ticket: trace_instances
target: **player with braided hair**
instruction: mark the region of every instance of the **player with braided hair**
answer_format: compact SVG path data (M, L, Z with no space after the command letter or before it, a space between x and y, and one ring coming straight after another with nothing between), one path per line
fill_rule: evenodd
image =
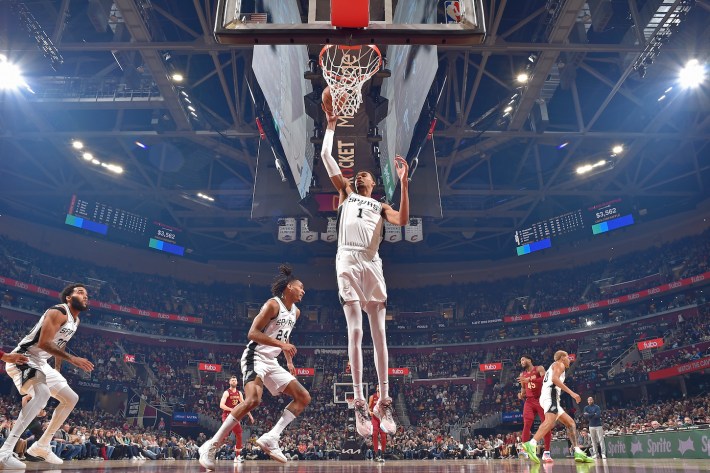
M241 420L260 404L265 386L274 396L285 393L293 399L286 407L281 417L271 430L260 437L256 442L262 450L275 460L286 464L287 459L279 446L280 435L287 425L300 415L311 400L310 394L295 378L295 368L292 360L298 351L288 338L301 312L294 303L301 301L305 293L303 283L292 274L292 268L283 264L279 269L280 273L271 286L273 297L264 304L253 322L248 334L249 341L241 359L245 399L233 409L213 438L205 442L199 449L200 456L199 463L208 470L214 470L216 453L223 440ZM285 355L288 371L278 364L277 358L282 351Z

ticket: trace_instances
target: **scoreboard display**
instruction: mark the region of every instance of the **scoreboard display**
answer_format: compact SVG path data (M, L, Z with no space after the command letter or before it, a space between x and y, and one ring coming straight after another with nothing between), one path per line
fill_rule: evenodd
M182 230L156 221L151 221L146 217L137 214L105 203L84 199L74 195L71 200L65 222L68 225L136 244L142 247L146 247L182 256L185 250L184 246L180 243Z
M563 235L588 234L596 235L634 224L634 218L630 206L621 199L617 198L612 200L589 206L584 211L581 209L563 214L534 224L515 232L516 251L519 256L551 247L553 240Z

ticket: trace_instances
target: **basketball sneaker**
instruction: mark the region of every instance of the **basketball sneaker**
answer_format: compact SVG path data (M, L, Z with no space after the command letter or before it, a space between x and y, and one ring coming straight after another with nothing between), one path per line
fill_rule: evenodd
M278 444L278 438L273 436L266 434L264 434L256 440L256 444L267 454L273 459L281 463L287 463L288 461Z
M549 451L545 451L543 452L542 461L544 463L552 463L554 462Z
M234 463L242 463L244 462L244 458L240 455L236 455L234 459Z
M19 457L13 452L4 452L0 454L0 469L7 470L24 470L26 467L25 463L19 460Z
M215 469L216 454L218 446L217 443L210 439L203 443L203 445L198 449L199 457L199 462L206 470L210 471Z
M356 427L359 434L367 439L373 435L373 428L371 420L367 406L365 400L356 400L354 404L355 417L356 421Z
M535 463L539 464L540 460L537 454L536 449L537 451L537 445L533 446L529 441L523 443L522 446L523 449L528 456L528 458L532 460Z
M43 461L48 463L53 464L59 465L64 463L62 459L57 456L53 451L50 446L42 446L38 443L34 443L26 452L26 455L31 459L35 461Z
M574 454L574 461L580 463L594 463L594 459L586 455L584 452L580 451L575 451Z
M396 431L396 424L393 416L392 403L392 399L388 397L385 399L380 399L373 409L374 415L380 419L380 429L387 434L394 434Z

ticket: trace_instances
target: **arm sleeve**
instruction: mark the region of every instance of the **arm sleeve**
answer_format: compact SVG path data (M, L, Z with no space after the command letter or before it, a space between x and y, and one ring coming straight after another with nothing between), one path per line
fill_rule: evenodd
M321 157L324 165L329 176L332 177L342 173L337 163L332 155L332 149L334 137L334 130L326 130L325 133L321 153Z

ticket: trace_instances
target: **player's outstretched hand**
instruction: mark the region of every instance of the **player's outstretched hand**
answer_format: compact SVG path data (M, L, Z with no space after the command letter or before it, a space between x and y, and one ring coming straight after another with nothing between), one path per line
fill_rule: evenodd
M28 362L29 360L27 356L17 353L6 353L2 356L1 360L7 363L18 364L23 364Z
M335 130L337 123L338 117L334 112L332 109L327 109L324 104L321 104L321 107L324 112L326 116L327 124L327 128L333 130Z
M292 358L296 356L297 350L295 346L291 344L286 342L282 347L283 352Z
M79 357L73 357L66 361L86 372L90 372L94 370L94 364L87 359Z
M401 182L406 184L408 176L408 171L409 167L406 161L400 154L395 157L395 167L397 175Z

